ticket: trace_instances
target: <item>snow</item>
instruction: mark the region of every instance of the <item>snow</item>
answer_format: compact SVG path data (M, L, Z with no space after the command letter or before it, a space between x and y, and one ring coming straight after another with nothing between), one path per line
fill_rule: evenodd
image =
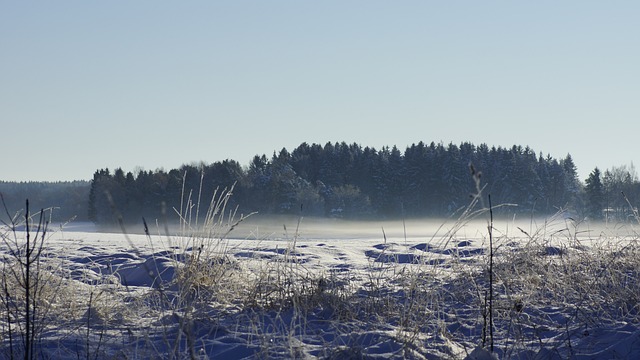
M160 228L155 235L98 231L88 224L67 224L46 237L41 273L56 280L37 306L47 313L40 318L37 350L43 358L69 359L86 358L151 358L234 359L272 358L552 359L640 359L639 291L640 255L633 226L597 229L556 218L537 224L496 223L494 229L493 340L488 333L488 239L486 221L420 228L421 221L370 223L358 228L342 220L282 219L242 223L226 239L203 237L194 232L168 236ZM20 309L3 300L1 311L2 353L9 359L10 350L21 351L19 335ZM10 254L11 240L2 245L5 276L14 263ZM19 286L12 288L14 301L20 302ZM15 239L7 227L2 230L4 239ZM11 327L14 338L11 345L7 336ZM7 308L14 318L7 324ZM25 235L16 231L18 243Z

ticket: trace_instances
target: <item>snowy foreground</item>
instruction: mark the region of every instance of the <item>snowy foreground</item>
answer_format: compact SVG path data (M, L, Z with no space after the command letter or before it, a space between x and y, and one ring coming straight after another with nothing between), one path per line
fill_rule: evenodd
M19 279L25 268L16 261L27 256L12 250L22 249L26 233L4 228L2 297L0 327L4 358L24 357L24 348L31 346L36 358L67 359L126 359L181 358L210 359L272 358L385 359L389 358L432 359L496 358L507 359L640 359L640 253L634 228L628 225L610 230L589 230L587 225L560 218L521 226L503 221L494 223L493 293L489 283L489 239L486 220L475 227L464 221L445 223L440 229L422 230L419 222L386 224L368 223L365 231L358 231L339 221L320 223L305 219L287 219L270 227L250 220L231 230L226 223L207 224L198 232L185 228L167 232L182 234L167 236L162 226L149 231L152 235L114 233L94 232L73 223L47 234L39 261L31 270L36 290L30 297L36 311L30 311L32 341L25 340L25 290ZM494 355L486 356L493 345Z

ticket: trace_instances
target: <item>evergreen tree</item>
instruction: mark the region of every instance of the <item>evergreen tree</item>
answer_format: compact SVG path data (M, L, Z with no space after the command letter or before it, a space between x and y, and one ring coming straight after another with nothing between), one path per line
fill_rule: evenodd
M96 202L97 192L97 182L99 181L100 173L97 169L94 173L93 178L91 182L90 187L88 199L88 213L87 215L89 220L95 223L97 222L97 206Z
M594 219L600 219L603 217L604 201L604 187L602 183L600 170L596 167L589 175L585 182L586 184L585 188L586 200L586 215Z
M578 178L577 172L577 168L570 154L568 154L565 158L561 160L561 164L564 170L564 178L565 182L564 184L565 196L568 204L576 208L579 208L581 204L579 202L580 198L581 184Z

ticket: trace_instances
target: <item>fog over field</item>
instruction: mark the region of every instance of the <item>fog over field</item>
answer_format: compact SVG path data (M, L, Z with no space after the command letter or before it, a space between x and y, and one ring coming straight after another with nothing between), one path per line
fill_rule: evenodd
M396 241L404 239L431 241L451 234L458 238L479 239L488 238L489 215L471 220L460 221L455 215L449 218L433 217L386 220L348 220L336 218L296 216L292 215L271 215L251 214L243 220L228 234L229 238L250 240L273 239L287 240L296 238L300 240L329 239L341 240L374 239L392 239ZM527 238L544 228L546 235L590 238L604 236L615 236L624 234L635 228L631 222L611 222L574 219L568 213L555 216L529 218L525 216L497 217L493 219L494 236L506 236L512 238ZM64 228L68 231L96 231L122 233L122 227L118 226L105 227L83 222L66 224ZM175 224L165 225L162 221L149 221L150 232L155 235L177 234L181 228ZM144 232L142 221L138 224L125 224L125 233L140 234Z

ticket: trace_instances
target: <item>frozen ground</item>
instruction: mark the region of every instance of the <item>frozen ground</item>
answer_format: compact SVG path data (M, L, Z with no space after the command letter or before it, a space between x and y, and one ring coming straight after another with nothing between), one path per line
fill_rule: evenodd
M509 359L640 359L639 299L640 254L633 226L589 229L588 225L560 217L548 221L519 223L495 221L494 228L493 287L489 282L489 240L486 221L444 223L443 227L424 226L425 221L376 223L357 228L344 221L319 222L309 219L284 219L243 223L222 239L229 224L213 223L214 233L181 229L180 235L165 236L164 229L152 227L150 235L132 234L142 229L130 229L129 234L98 232L87 224L70 224L46 235L39 265L35 274L43 279L32 299L38 310L33 328L34 349L41 358L66 359L208 358L213 359L270 358L386 359L390 358L441 359L488 358L476 347L493 348L495 357ZM14 275L22 274L17 260L25 256L10 249L22 249L26 233L3 230L3 292L1 330L5 358L24 356L24 289Z

